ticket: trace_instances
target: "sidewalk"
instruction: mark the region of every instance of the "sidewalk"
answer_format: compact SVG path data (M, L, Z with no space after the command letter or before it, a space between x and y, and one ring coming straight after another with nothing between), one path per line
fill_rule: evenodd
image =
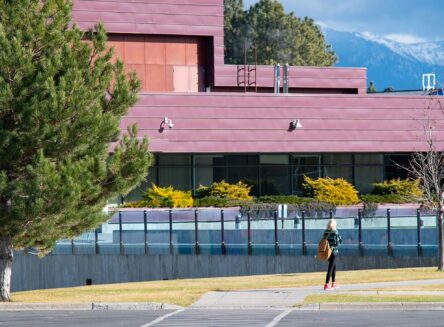
M209 292L191 306L191 308L205 308L209 309L222 308L226 309L231 308L233 309L238 308L246 309L251 308L290 308L299 303L303 302L306 296L313 294L326 294L321 285L316 287L289 288L281 289L247 290L245 291L227 291ZM339 289L330 292L347 292L356 290L365 291L365 289L380 288L403 286L431 285L444 284L444 279L436 280L422 280L394 282L369 283L346 285L341 285ZM410 294L423 295L427 295L431 292L402 292L403 295ZM444 291L437 294L433 291L433 295L444 295ZM321 307L326 307L332 304L322 304ZM373 303L364 303L367 307ZM343 304L340 306L346 306L349 304ZM398 302L393 304L399 306ZM377 291L372 291L374 295Z

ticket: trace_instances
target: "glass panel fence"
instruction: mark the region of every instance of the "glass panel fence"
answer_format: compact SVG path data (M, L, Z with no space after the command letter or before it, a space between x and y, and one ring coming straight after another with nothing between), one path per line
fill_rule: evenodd
M428 256L437 254L437 240L436 217L431 213L418 213L415 208L389 210L382 208L370 211L353 208L341 208L334 212L303 212L280 207L279 210L254 210L248 213L238 208L223 208L180 209L128 210L114 213L109 221L94 231L87 232L72 240L59 240L52 254L120 254L141 255L145 254L162 255L170 254L237 255L277 255L316 255L318 245L330 216L335 216L343 242L340 251L341 255L388 255L401 256L424 255Z

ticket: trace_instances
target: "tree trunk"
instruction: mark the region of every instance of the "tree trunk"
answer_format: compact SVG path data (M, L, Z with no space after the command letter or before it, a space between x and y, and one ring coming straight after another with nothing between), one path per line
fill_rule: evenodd
M444 270L444 257L443 228L443 211L439 209L438 216L438 251L439 259L438 268L441 272L442 271Z
M0 301L10 301L10 294L11 278L13 258L13 249L12 238L5 236L0 236Z

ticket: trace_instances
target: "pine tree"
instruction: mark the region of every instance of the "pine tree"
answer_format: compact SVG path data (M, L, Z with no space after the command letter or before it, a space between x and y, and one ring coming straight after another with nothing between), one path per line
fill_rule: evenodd
M243 45L245 40L250 48L256 43L258 64L273 64L277 63L304 66L331 66L336 63L337 58L330 46L326 44L324 36L312 19L306 17L302 19L297 17L292 13L286 14L283 5L277 0L260 0L243 13L237 8L243 4L241 0L225 0L225 36L226 62L235 64L244 63ZM248 61L253 62L253 50L248 52Z
M34 247L43 255L49 251L58 239L74 237L87 230L95 227L107 218L102 212L106 200L120 193L125 194L141 181L145 176L151 160L146 139L138 141L135 126L130 127L118 144L120 119L137 100L137 93L140 83L134 74L126 75L121 61L113 62L113 50L108 48L106 42L106 32L102 24L97 25L94 30L84 33L71 24L72 2L67 0L0 0L0 299L7 302L10 298L10 284L13 250ZM110 144L115 144L113 155L109 154Z

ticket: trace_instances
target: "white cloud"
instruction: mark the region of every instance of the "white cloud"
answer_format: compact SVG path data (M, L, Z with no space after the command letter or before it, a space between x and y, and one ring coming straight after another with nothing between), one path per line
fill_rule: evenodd
M408 44L422 43L426 42L426 39L410 34L388 34L384 37L387 38L387 39L406 44Z

